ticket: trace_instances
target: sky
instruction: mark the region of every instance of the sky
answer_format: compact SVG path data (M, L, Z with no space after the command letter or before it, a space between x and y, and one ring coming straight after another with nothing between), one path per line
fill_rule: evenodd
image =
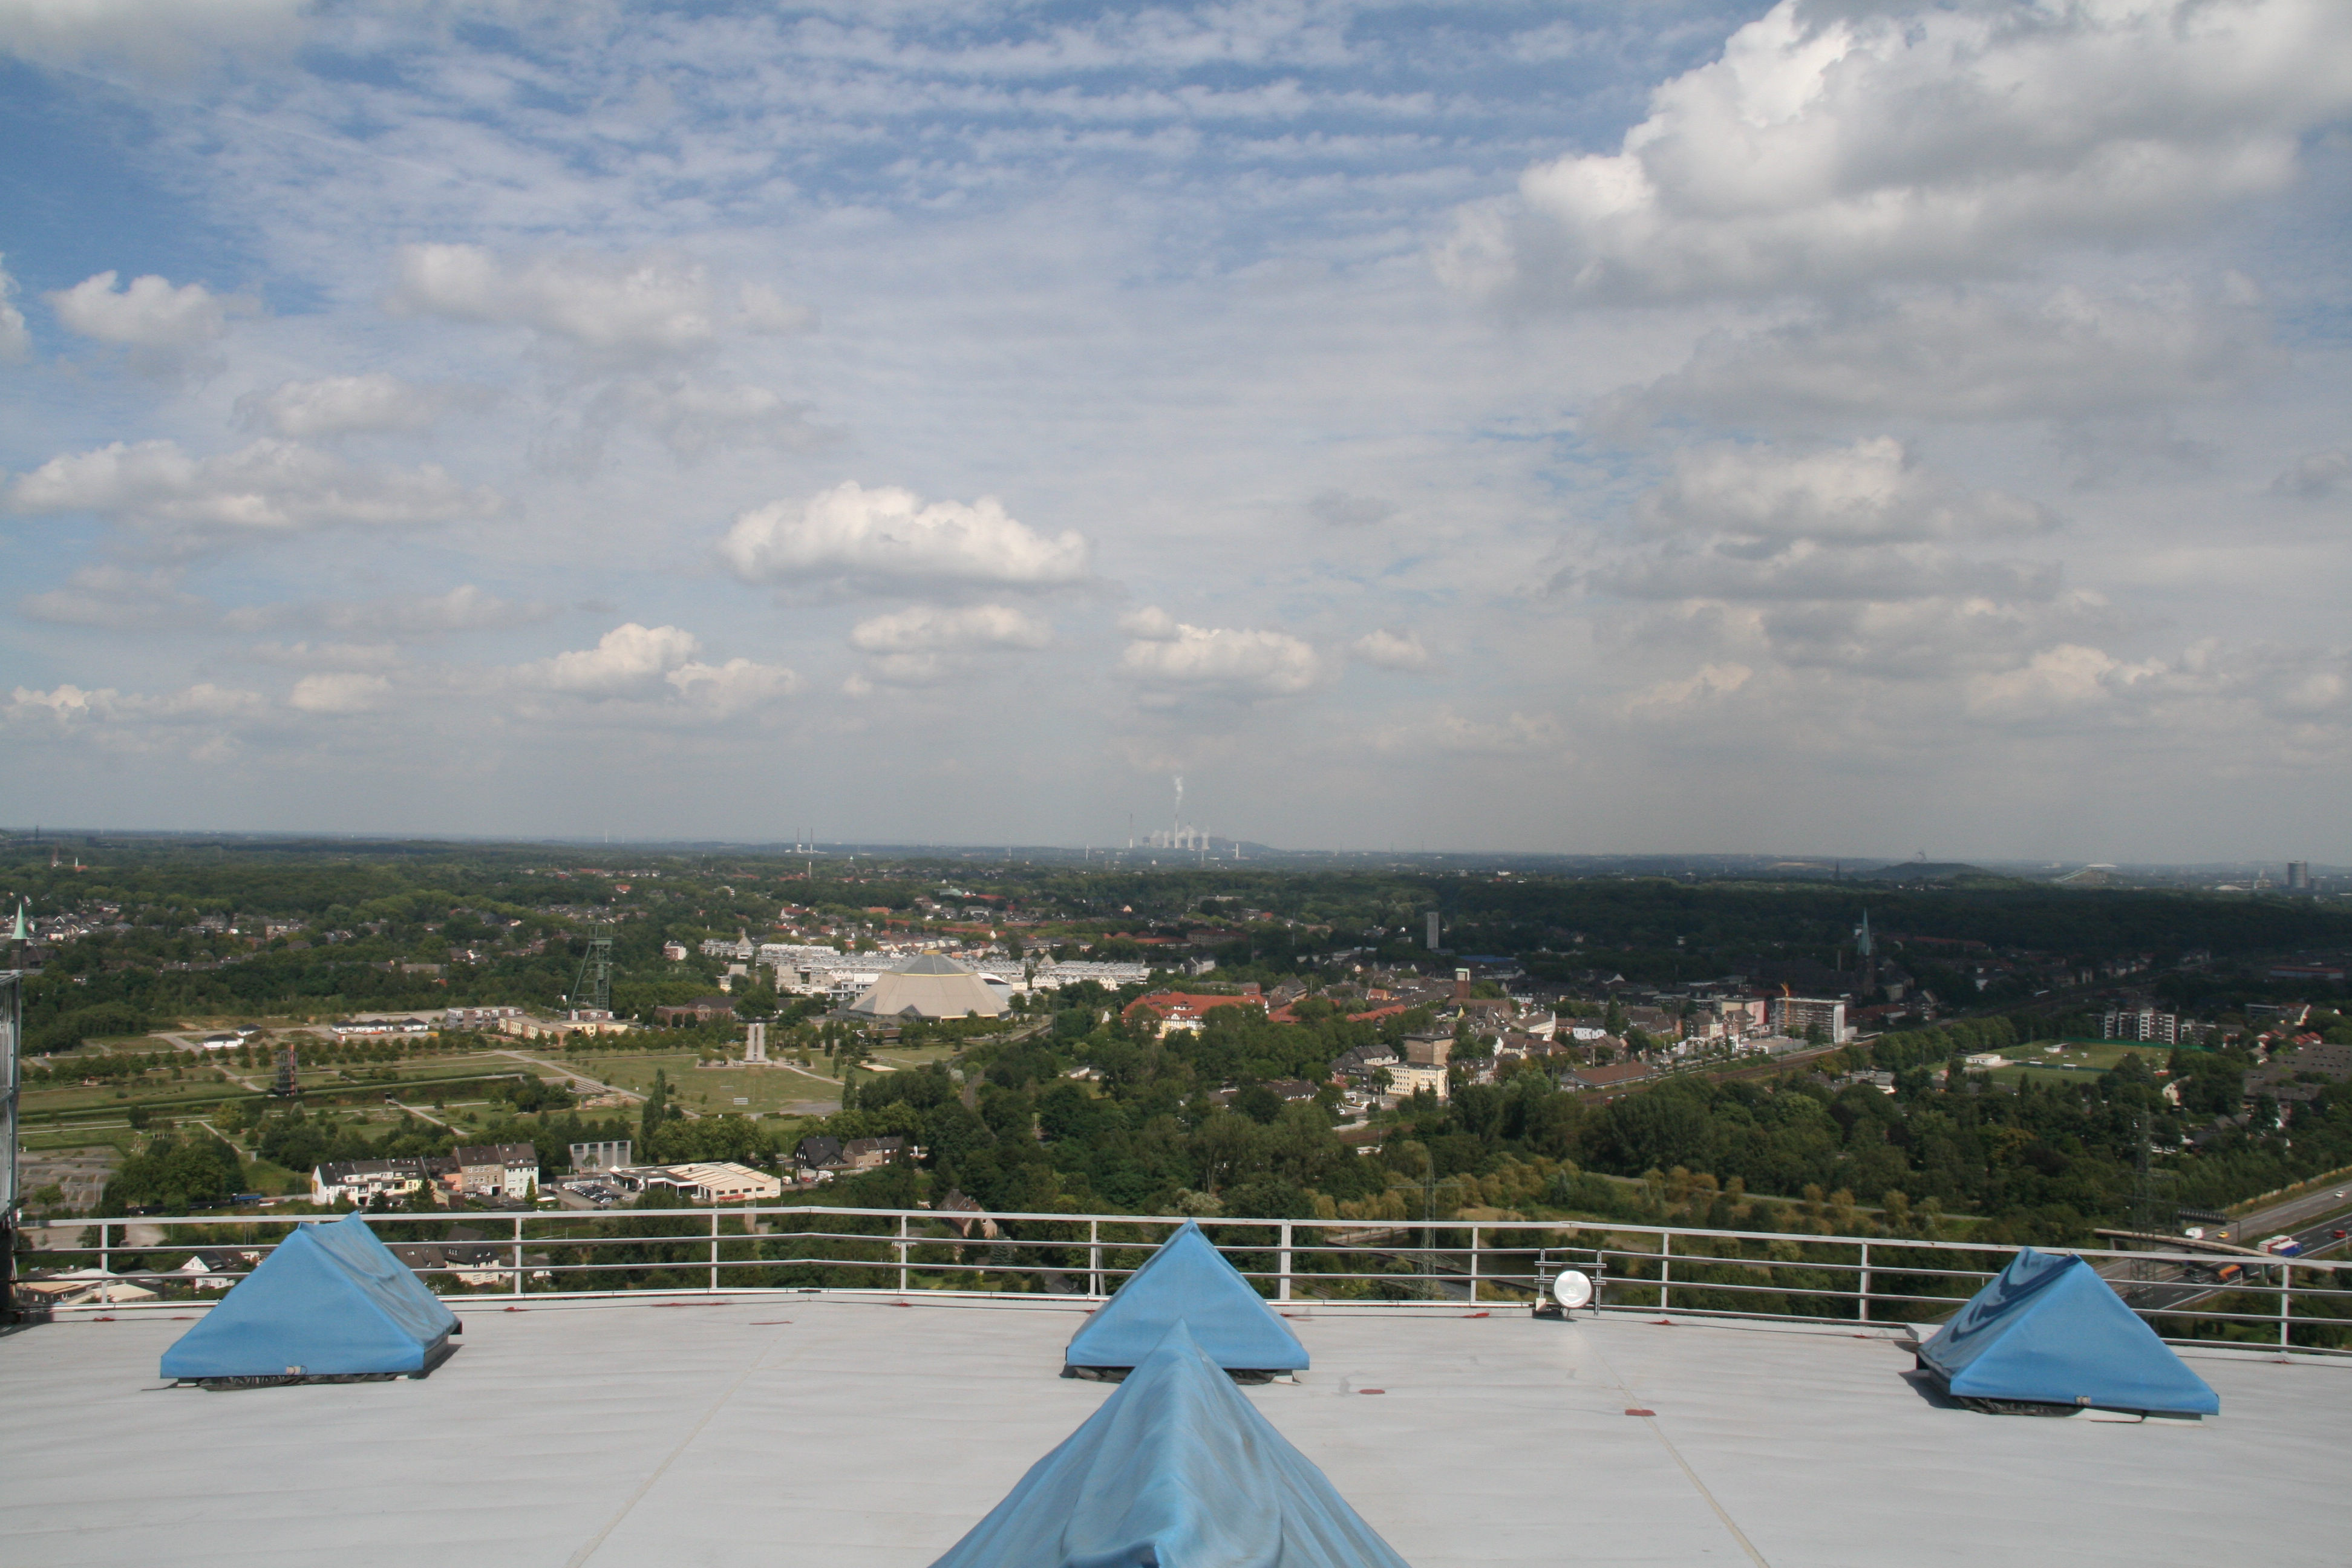
M2081 861L2352 858L2352 7L2336 0L1524 4L368 4L359 0L0 0L0 822L133 828L1087 846L1185 819L1223 837L1329 849L1806 853Z

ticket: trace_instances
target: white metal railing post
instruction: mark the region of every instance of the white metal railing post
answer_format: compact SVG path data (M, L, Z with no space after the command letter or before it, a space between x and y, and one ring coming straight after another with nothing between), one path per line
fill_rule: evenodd
M719 1212L714 1205L709 1216L709 1289L715 1292L719 1289Z
M1089 1219L1088 1223L1089 1285L1088 1294L1098 1299L1105 1294L1103 1288L1101 1247L1099 1242L1099 1220Z
M2279 1346L2284 1351L2290 1346L2292 1271L2294 1267L2292 1262L2282 1259L2279 1279Z
M1293 1223L1285 1219L1279 1226L1279 1256L1277 1300L1286 1302L1292 1300L1293 1235Z
M1475 1307L1480 1300L1479 1286L1481 1272L1481 1227L1474 1226L1471 1230L1470 1271L1470 1301Z
M1860 1243L1859 1321L1866 1323L1870 1321L1870 1299L1872 1285L1872 1274L1870 1261L1870 1244L1867 1239Z
M898 1237L896 1245L898 1265L898 1289L902 1294L910 1289L908 1228L910 1217L902 1212L898 1219Z
M1660 1310L1663 1314L1670 1310L1671 1276L1671 1232L1662 1230L1659 1237L1660 1288Z
M98 1224L100 1237L99 1250L100 1254L99 1266L103 1272L111 1273L111 1247L110 1243L111 1223L101 1219Z
M524 1280L522 1260L522 1216L519 1214L511 1216L512 1226L511 1257L513 1268L512 1294L518 1296L523 1294Z

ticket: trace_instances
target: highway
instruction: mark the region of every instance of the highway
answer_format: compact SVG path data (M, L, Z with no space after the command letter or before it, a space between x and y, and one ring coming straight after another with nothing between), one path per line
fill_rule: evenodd
M2210 1234L2212 1238L2252 1247L2278 1234L2290 1235L2300 1244L2299 1257L2340 1255L2347 1246L2343 1233L2352 1229L2352 1179L2341 1186L2333 1186L2252 1213ZM2180 1266L2165 1262L2137 1266L2119 1260L2107 1260L2099 1268L2126 1302L2140 1310L2189 1311L2231 1289L2184 1275ZM2249 1258L2242 1263L2251 1271L2261 1266ZM2236 1260L2215 1255L2215 1264Z

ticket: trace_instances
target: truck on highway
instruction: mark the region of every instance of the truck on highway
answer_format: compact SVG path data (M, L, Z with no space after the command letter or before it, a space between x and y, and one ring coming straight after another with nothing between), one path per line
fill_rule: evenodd
M2261 1251L2280 1256L2298 1256L2303 1249L2300 1241L2290 1234L2283 1233L2267 1238L2259 1244Z

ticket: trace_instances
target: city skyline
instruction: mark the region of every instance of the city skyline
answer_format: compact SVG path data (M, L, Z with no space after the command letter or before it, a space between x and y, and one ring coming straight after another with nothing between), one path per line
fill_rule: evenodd
M2340 785L2352 749L2345 224L2352 184L2352 12L2325 4L1512 5L1426 14L1368 5L504 9L491 18L365 5L121 4L74 12L0 5L0 112L19 155L0 177L0 817L197 829L661 841L1111 845L1181 820L1227 839L1362 852L1754 854L1789 844L1928 845L1936 859L2140 863L2352 862Z

